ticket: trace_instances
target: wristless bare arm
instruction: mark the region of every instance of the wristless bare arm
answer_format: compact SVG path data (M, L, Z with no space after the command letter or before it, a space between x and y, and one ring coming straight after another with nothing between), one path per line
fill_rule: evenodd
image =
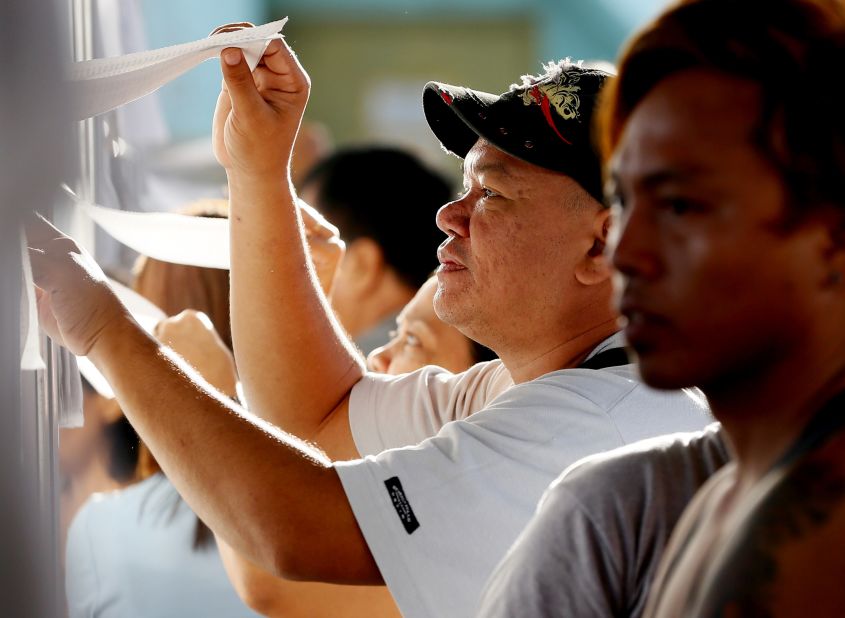
M346 417L348 392L364 373L361 361L332 314L309 260L302 221L289 178L288 169L294 140L309 93L309 79L288 47L274 43L253 75L249 71L238 49L233 51L237 64L222 63L225 85L215 113L214 134L216 155L228 172L231 206L231 312L235 355L249 406L263 418L304 439L313 440L335 458L357 457Z

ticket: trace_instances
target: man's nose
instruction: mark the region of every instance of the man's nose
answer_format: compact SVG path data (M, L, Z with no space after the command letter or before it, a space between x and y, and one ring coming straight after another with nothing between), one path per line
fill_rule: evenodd
M650 279L657 277L661 271L661 262L659 256L660 241L658 231L654 221L645 210L632 205L626 208L624 212L617 216L614 225L616 229L611 235L609 249L613 265L619 272L628 277L636 277Z
M438 210L436 218L436 223L439 229L450 236L454 236L465 237L469 236L469 206L467 197L466 195L456 200L448 203Z

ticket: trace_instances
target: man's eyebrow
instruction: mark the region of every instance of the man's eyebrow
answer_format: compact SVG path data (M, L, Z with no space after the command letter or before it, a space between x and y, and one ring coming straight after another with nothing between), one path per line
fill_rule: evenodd
M479 175L487 173L495 173L504 176L509 177L513 176L509 166L505 163L500 161L491 161L472 166L472 170L475 175ZM462 172L465 179L467 175L467 169L464 162L462 165Z
M681 182L693 180L707 174L708 170L699 166L686 166L684 167L662 169L639 176L635 180L636 184L641 187L647 189L653 189L667 183L676 182ZM611 183L618 188L621 180L620 176L617 171L611 172Z

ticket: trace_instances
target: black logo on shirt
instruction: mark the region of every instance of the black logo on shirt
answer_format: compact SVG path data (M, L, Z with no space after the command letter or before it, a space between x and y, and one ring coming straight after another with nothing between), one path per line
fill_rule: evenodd
M415 515L407 499L403 490L402 485L398 477L391 477L384 482L390 496L393 505L407 533L411 534L421 526Z

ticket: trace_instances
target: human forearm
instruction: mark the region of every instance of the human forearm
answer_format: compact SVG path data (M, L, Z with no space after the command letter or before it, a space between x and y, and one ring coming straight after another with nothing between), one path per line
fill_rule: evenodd
M295 138L310 90L310 81L291 50L283 42L271 42L258 68L251 74L239 50L224 50L221 66L225 84L215 111L213 131L216 157L227 170L231 203L232 330L237 361L248 403L263 417L300 436L312 439L363 372L362 366L332 314L314 276L289 175L289 164Z
M246 559L218 537L217 542L220 555L226 571L239 597L254 611L271 618L330 618L340 615L350 618L374 618L400 615L385 586L349 586L309 582L295 582L276 577Z
M124 411L171 480L196 513L235 548L271 572L293 578L348 582L378 582L378 574L335 472L322 455L233 406L227 399L202 386L198 376L167 348L150 338L128 318L119 318L102 331L89 355L113 386ZM325 530L332 530L331 540L326 539Z
M247 177L230 172L232 277L231 286L232 331L237 361L249 406L262 417L303 438L314 439L318 428L344 398L364 372L360 361L337 322L320 288L309 259L300 221L290 186L281 173L275 178Z

